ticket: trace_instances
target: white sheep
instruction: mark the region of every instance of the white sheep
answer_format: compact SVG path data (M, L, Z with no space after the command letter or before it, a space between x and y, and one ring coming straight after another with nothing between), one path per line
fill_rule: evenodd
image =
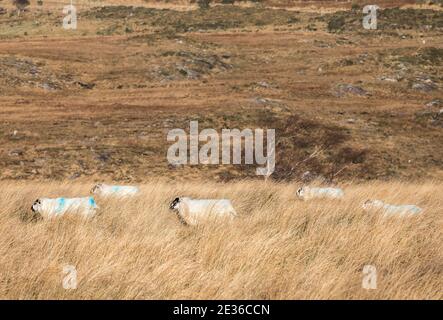
M415 205L393 205L387 204L380 200L368 200L362 205L363 209L367 211L372 210L382 210L385 216L394 215L398 215L402 216L420 214L423 210L419 207Z
M175 212L182 223L186 225L195 225L208 218L220 218L220 217L233 219L237 214L230 200L224 199L210 199L198 200L187 197L180 197L173 200L170 205L170 209Z
M93 216L98 208L98 207L93 197L73 198L65 198L61 197L61 198L52 199L48 198L40 198L35 201L31 208L32 212L40 214L43 218L51 218L63 215L67 213L75 213L80 214L86 217Z
M97 184L92 188L91 193L103 197L128 197L137 195L140 191L138 187L132 186L121 186L111 185L101 184Z
M339 199L344 197L344 192L342 189L338 188L321 188L304 186L304 187L299 188L296 193L299 198L303 200L308 200L316 198L320 198Z

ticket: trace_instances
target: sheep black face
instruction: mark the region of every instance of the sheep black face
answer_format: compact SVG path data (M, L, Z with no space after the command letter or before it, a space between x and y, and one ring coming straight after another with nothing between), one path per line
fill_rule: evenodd
M92 194L96 194L102 187L102 184L99 184L95 185L92 189L90 193Z
M303 194L303 188L299 188L296 193L297 193L297 194L300 198Z
M180 197L179 199L178 197L174 199L171 203L169 207L169 209L175 211L179 209Z
M179 211L179 206L181 202L181 199L177 197L170 203L169 209L174 212L182 225L188 226L188 224L185 220L181 215Z
M379 200L366 200L363 205L362 207L364 210L368 210L374 208L379 208L383 207L383 202Z
M39 211L41 207L41 200L39 199L37 199L31 207L32 212L35 213L39 212Z

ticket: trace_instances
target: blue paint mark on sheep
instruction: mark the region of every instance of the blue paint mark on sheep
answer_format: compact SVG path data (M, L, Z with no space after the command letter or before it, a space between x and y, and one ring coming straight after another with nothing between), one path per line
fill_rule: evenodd
M58 205L56 211L56 213L61 213L64 208L65 204L66 203L65 198L58 198L57 201Z
M97 208L96 202L95 201L93 197L90 197L89 200L89 205L93 208Z

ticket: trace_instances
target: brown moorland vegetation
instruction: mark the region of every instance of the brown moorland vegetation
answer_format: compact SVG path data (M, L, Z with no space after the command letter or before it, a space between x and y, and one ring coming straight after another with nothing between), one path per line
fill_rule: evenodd
M209 178L223 181L254 176L254 168L243 166L190 166L171 168L166 160L167 132L173 128L188 129L190 120L199 120L200 129L209 128L275 128L277 137L277 161L274 179L298 179L306 171L330 179L438 179L443 177L442 121L443 53L441 38L443 27L443 11L431 9L387 9L380 11L379 30L364 30L360 24L361 14L355 10L321 13L260 7L217 6L207 10L178 11L171 9L121 6L79 7L79 29L66 31L61 26L62 13L41 6L18 15L0 15L0 101L1 105L0 142L0 179L19 180L77 179L86 181L106 179L141 182L164 174L174 180ZM317 150L316 157L308 158Z

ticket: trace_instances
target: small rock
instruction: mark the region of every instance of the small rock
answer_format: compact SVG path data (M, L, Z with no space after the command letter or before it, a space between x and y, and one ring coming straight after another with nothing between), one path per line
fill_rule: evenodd
M317 47L324 48L329 48L332 46L328 43L324 42L325 41L314 40L313 45Z
M437 85L429 76L425 75L420 75L422 76L416 77L416 82L412 84L412 89L427 92L434 90L438 88Z
M398 80L397 79L384 76L382 76L378 79L382 81L394 82L398 82Z
M311 182L313 179L314 181L315 175L310 172L311 171L307 171L305 172L301 175L301 180L306 183L307 182Z
M52 91L56 89L54 86L49 83L44 83L41 85L41 89L42 88L47 91Z
M92 89L96 86L95 85L94 83L87 83L79 81L77 81L76 84L85 89L91 90Z
M368 94L368 92L362 88L358 86L354 86L349 84L339 84L336 91L336 96L340 97L346 94L351 94L361 96L367 96Z
M14 149L9 152L9 156L20 156L24 155L24 150L20 149Z
M101 154L97 157L98 159L99 160L103 162L107 162L111 158L110 154L107 153L103 153Z
M259 86L265 88L269 88L273 87L267 82L265 81L261 81L256 84Z
M255 97L254 100L255 103L263 105L275 105L273 106L279 105L279 101L272 99L259 97Z
M436 89L437 87L434 83L424 82L420 83L415 83L412 85L412 89L427 92L432 91Z
M82 175L79 173L74 173L73 175L69 177L70 180L74 180L80 177Z
M31 75L35 76L39 74L39 71L34 65L29 72Z
M425 106L429 108L435 107L439 107L443 105L443 104L442 100L438 99L434 99L436 100L433 100L426 104Z

